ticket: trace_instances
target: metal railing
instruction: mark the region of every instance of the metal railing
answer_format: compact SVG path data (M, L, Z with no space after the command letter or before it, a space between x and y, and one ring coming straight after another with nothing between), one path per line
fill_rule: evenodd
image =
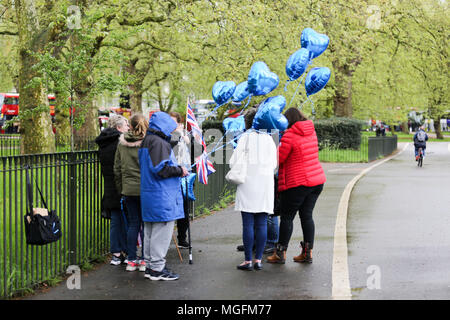
M0 297L6 298L16 293L26 291L40 283L54 279L58 276L64 274L70 265L81 265L109 252L109 220L101 218L101 200L103 193L103 181L97 151L81 151L77 152L0 157ZM56 242L42 246L26 245L24 225L24 216L26 212L26 166L30 167L29 172L33 190L33 203L35 207L43 207L35 185L38 185L41 190L50 210L55 210L61 221L63 236ZM208 185L195 184L196 206L209 207L218 202L221 196L227 188L233 188L225 181L225 175L228 170L228 165L224 164L215 165L216 172L208 177Z
M0 157L18 155L20 154L20 135L19 135L0 134Z
M386 156L392 154L397 148L397 144L398 140L396 135L392 136L370 137L368 139L368 161L372 161Z
M21 140L22 136L18 134L0 134L0 157L20 155L21 153ZM97 145L94 141L96 137L92 137L76 136L74 139L74 151L86 151L97 150ZM59 139L57 135L55 138L55 146L56 152L70 152L71 146L69 140L64 143L58 142L62 140Z

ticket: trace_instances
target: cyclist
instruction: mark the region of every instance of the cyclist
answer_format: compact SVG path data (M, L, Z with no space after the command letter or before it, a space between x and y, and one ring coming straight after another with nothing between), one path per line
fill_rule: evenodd
M428 136L424 130L424 127L423 124L415 134L413 140L414 140L415 152L416 161L418 161L419 157L418 151L420 147L421 149L422 147L422 155L425 156L426 142L428 140Z

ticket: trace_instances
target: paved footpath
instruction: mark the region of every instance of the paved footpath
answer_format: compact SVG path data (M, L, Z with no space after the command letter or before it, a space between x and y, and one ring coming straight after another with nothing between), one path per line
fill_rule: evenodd
M236 246L242 243L242 230L240 213L235 211L232 207L209 216L197 219L191 223L193 247L193 265L188 265L188 250L183 250L183 262L181 263L173 243L168 253L168 267L180 275L180 280L168 282L146 280L142 272L125 272L125 266L116 267L106 264L95 270L81 274L81 289L68 290L65 282L44 292L29 297L26 299L124 299L211 300L302 299L332 299L332 270L335 226L338 206L343 190L350 181L363 170L372 166L375 162L368 164L323 164L327 177L327 182L315 208L316 239L313 254L314 262L310 265L294 263L291 258L299 253L299 241L303 239L299 219L295 220L294 232L287 255L287 263L283 265L263 264L264 270L248 272L237 270L235 266L243 261L243 252L236 252ZM383 237L377 227L387 228L387 222L379 227L376 223L380 214L386 219L397 214L390 232L395 232L395 226L400 225L398 218L409 219L407 211L399 214L400 208L390 208L393 201L381 199L380 191L390 185L395 186L396 180L389 180L396 172L396 165L399 161L395 158L368 172L368 179L375 179L376 184L364 177L356 185L351 198L349 218L349 261L350 281L354 298L373 298L364 289L368 275L366 271L368 263L381 266L383 275L388 271L381 259L364 261L361 257L371 257L367 250L371 250L370 244L382 239L384 245L389 238ZM372 238L365 240L355 240L360 236L369 232L361 226L369 219ZM417 208L423 218L434 215L424 203ZM429 155L426 159L421 174L433 167L432 156L432 147ZM387 257L395 242L391 241L385 249L377 252L379 257ZM407 164L409 169L408 174L415 176L418 171L409 157ZM415 251L409 247L402 255L395 255L396 259L410 255ZM408 191L409 185L401 184L400 191ZM415 198L413 194L409 193L410 200ZM384 179L380 181L380 170ZM367 212L361 219L362 211ZM437 244L433 241L426 246ZM443 224L438 224L438 228L443 228ZM381 193L389 198L390 194ZM374 210L379 203L380 209ZM405 144L399 144L400 150ZM385 192L393 192L387 188ZM450 251L447 246L447 256ZM445 293L440 291L436 295Z
M393 159L375 168L360 179L353 191L349 206L347 227L349 258L349 270L353 299L446 299L450 299L450 143L440 142L428 142L423 167L419 168L414 160L414 147L410 143L406 150Z

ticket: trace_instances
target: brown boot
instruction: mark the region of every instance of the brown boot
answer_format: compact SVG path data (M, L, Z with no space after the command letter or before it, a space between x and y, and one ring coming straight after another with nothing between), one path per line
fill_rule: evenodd
M277 245L272 255L267 258L267 261L268 263L285 264L286 256L286 252L287 248L282 247L284 246Z
M312 249L310 248L310 244L307 242L300 242L302 249L302 250L299 256L296 256L293 258L294 262L305 263L312 263Z

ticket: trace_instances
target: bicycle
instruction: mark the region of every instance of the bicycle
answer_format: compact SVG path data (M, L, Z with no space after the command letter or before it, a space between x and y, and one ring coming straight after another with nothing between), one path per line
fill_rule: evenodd
M423 150L424 149L420 148L419 147L418 152L419 157L417 165L420 167L422 167L423 163Z

